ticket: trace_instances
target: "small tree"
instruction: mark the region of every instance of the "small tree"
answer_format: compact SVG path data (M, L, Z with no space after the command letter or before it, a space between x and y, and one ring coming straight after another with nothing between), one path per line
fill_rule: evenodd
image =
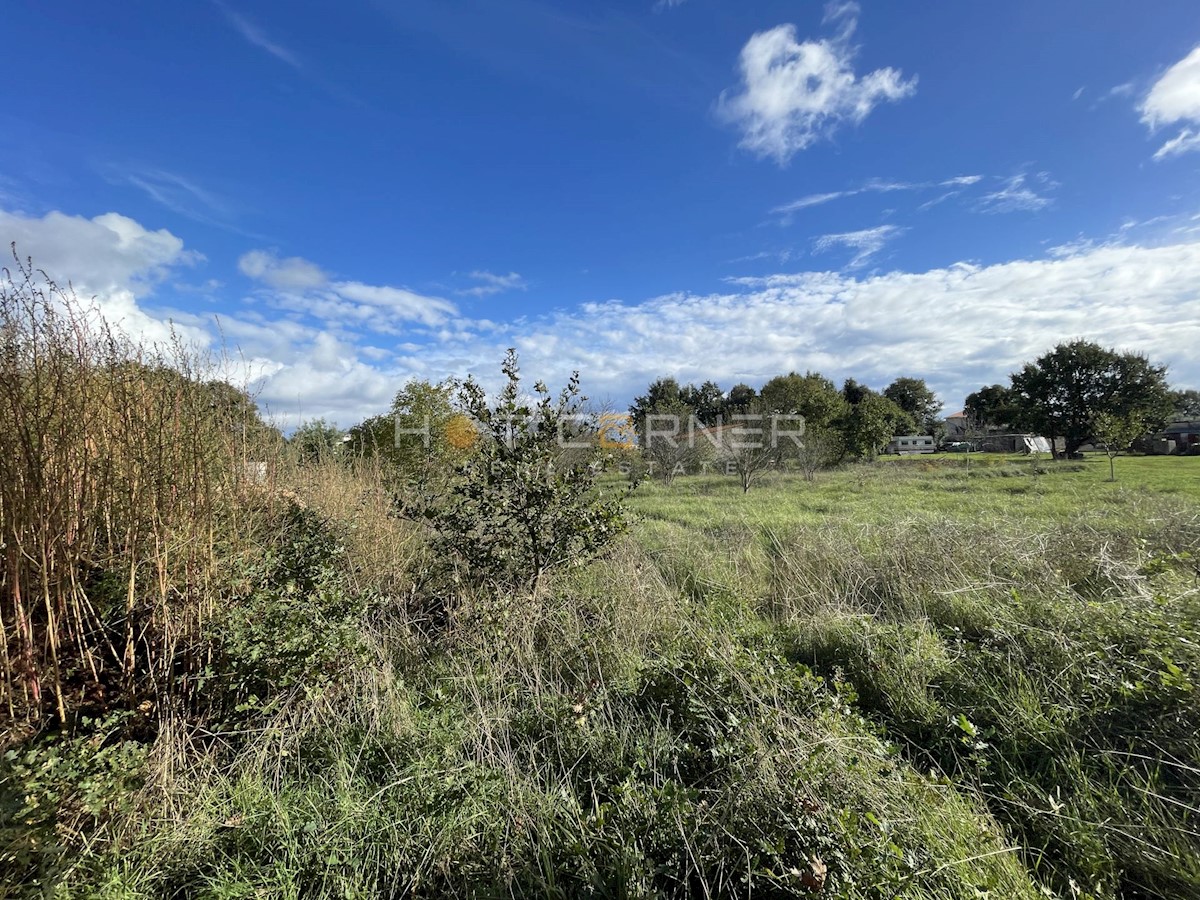
M762 411L768 409L761 400L752 405L749 413L731 415L730 423L711 432L717 445L718 458L737 474L744 493L748 492L751 486L761 473L778 466L782 460L795 454L802 448L803 417Z
M293 434L288 443L297 448L301 462L308 463L320 463L335 458L341 450L343 432L334 425L323 418L318 418L303 422Z
M549 571L588 560L603 550L625 526L621 498L603 496L595 484L597 469L580 458L565 464L562 445L574 443L585 417L577 372L555 399L540 381L531 399L522 396L517 355L510 348L502 366L507 383L494 402L488 400L482 388L471 378L462 385L459 400L463 413L472 419L479 435L478 450L464 461L447 494L433 498L417 508L401 499L401 507L410 514L419 514L433 527L433 555L451 567L457 578L477 587L533 593Z
M837 432L831 428L812 427L807 425L802 440L802 445L797 450L795 456L798 465L806 480L810 482L815 481L816 473L832 464L841 454L841 439Z
M695 421L693 408L679 400L665 400L657 403L645 411L639 435L645 457L651 467L651 473L661 478L666 484L670 484L678 473L697 469L707 456L708 445L692 426Z
M1127 450L1133 441L1145 434L1146 426L1144 418L1134 412L1121 415L1109 413L1101 413L1095 416L1093 425L1096 438L1103 445L1110 464L1110 481L1115 482L1115 457L1121 452Z

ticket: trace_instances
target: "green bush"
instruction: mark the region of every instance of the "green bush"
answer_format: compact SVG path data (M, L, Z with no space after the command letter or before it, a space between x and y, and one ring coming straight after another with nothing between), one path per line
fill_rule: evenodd
M27 889L30 896L50 896L53 888L98 833L133 809L147 753L146 744L129 738L139 729L138 714L114 713L95 721L85 717L78 723L82 734L51 733L25 745L6 750L0 757L0 884Z
M583 564L603 551L625 527L620 498L603 495L596 482L600 467L590 448L590 423L584 413L577 372L555 399L542 382L535 385L533 399L523 398L516 354L511 349L502 366L507 383L493 404L488 401L481 387L470 378L461 389L460 404L478 431L478 447L461 468L445 494L430 498L399 497L398 506L403 514L423 518L431 527L429 588L444 609L455 604L457 595L474 590L525 595L536 591L546 574L559 568Z
M196 680L193 700L205 715L227 725L272 713L290 698L309 696L331 687L362 658L361 628L373 598L351 590L346 577L345 550L327 520L295 498L290 498L282 512L264 525L265 547L261 556L242 564L233 580L245 586L243 591L227 597L207 624L207 637L212 649L211 660Z

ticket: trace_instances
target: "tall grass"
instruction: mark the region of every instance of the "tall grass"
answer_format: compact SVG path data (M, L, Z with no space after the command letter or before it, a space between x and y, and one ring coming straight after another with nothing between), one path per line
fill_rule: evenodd
M246 463L262 452L252 443L263 436L252 404L228 385L206 381L205 359L177 340L160 347L137 342L105 322L96 310L19 259L0 282L0 529L5 565L0 581L0 647L0 701L10 721L38 722L50 714L65 724L76 709L102 708L137 697L159 702L167 690L180 644L193 638L212 604L216 545L238 532L238 493L245 488Z

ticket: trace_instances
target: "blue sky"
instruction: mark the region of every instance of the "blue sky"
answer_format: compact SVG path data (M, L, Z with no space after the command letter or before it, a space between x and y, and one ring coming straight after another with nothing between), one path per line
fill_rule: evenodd
M1090 0L939 5L701 0L566 3L543 0L410 0L15 4L6 7L5 102L0 109L0 238L149 338L162 337L168 320L200 344L234 348L243 378L282 424L321 415L346 425L383 408L407 378L494 373L506 346L519 347L529 374L560 382L577 367L591 396L622 407L655 376L757 383L781 371L813 369L882 386L901 374L927 378L949 407L1060 340L1083 337L1147 352L1186 387L1200 382L1200 13L1193 2L1156 2L1152 16L1127 3Z

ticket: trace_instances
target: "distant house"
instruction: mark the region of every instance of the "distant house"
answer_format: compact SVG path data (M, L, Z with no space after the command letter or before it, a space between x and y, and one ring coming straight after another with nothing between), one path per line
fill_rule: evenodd
M929 435L906 435L893 437L885 449L885 453L900 455L923 453L935 453L937 448L935 439Z
M966 411L960 411L947 415L944 420L947 438L955 438L960 437L966 434L968 427L968 417Z
M1180 454L1200 452L1200 421L1179 421L1171 423L1151 438L1150 443L1151 452L1161 454Z

